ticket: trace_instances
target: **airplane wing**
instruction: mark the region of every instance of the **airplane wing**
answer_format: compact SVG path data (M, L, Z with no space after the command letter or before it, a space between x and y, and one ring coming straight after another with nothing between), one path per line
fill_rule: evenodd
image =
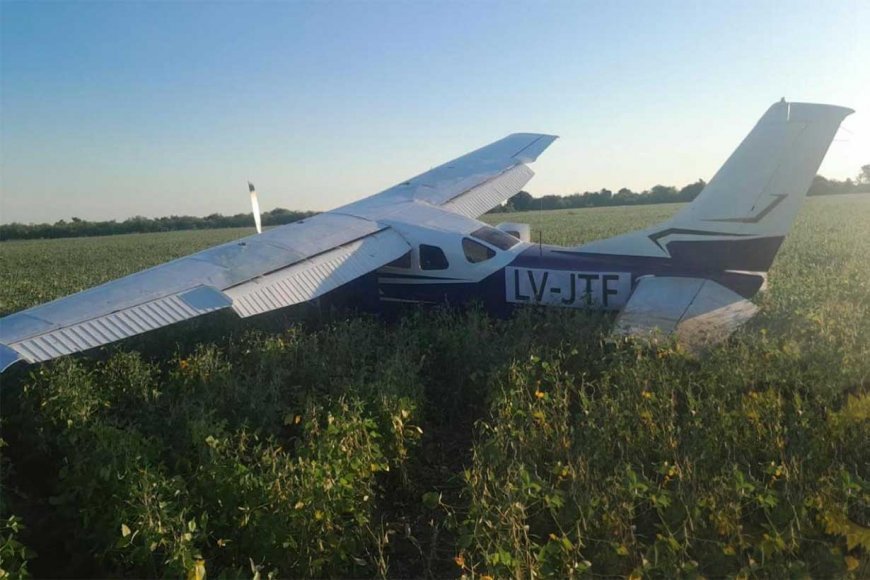
M0 319L0 367L4 368L17 360L38 362L99 346L223 308L232 308L242 317L313 299L397 258L411 249L406 241L393 230L359 218L326 213L236 241L223 244L39 306Z
M0 319L0 372L16 361L39 362L103 345L217 310L231 308L242 318L314 299L388 263L410 251L410 244L390 225L409 203L427 206L435 205L461 213L473 213L514 195L532 175L523 163L533 160L555 138L526 134L512 135L365 200L233 242L226 243Z
M478 217L517 194L535 173L525 165L534 161L557 137L543 134L517 133L460 157L368 198L347 205L335 211L373 218L385 217L400 211L407 202L422 202L472 218Z

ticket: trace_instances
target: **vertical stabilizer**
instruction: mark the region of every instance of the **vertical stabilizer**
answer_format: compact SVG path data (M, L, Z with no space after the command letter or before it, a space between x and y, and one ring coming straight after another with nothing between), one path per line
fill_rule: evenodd
M577 248L584 252L670 258L676 263L703 271L736 270L762 272L767 271L784 237L790 228L842 120L854 111L847 108L825 104L789 103L783 100L772 105L695 200L668 221L651 228L596 242Z
M785 236L792 223L842 120L853 111L842 107L818 104L788 103L783 100L772 105L695 200L676 215L669 223L670 227L690 229L723 229L731 233L745 235Z

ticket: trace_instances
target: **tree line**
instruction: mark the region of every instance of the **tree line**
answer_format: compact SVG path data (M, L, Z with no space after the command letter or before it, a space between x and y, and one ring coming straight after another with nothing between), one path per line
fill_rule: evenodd
M243 227L253 227L252 213L243 213L227 216L218 213L214 213L205 217L183 216L174 216L155 218L137 216L121 221L89 221L74 217L69 221L61 220L54 223L30 224L15 223L0 225L0 240L25 239L41 239L98 236L135 233L165 232L169 231ZM261 214L263 227L282 225L315 215L318 212L297 211L278 208Z
M610 189L605 189L595 192L576 193L567 195L547 195L537 198L525 191L521 191L502 206L493 210L493 213L520 211L570 209L579 208L685 202L693 200L700 192L706 184L703 179L679 189L672 186L655 185L652 189L641 192L634 192L627 188L623 188L614 193Z
M61 220L52 224L29 224L15 223L0 225L0 241L19 239L43 239L173 231L180 230L243 227L253 226L252 214L243 213L227 216L215 213L205 217L175 216L152 218L137 216L119 222L114 220L93 222L74 217L69 221ZM648 190L635 192L627 188L620 189L615 193L608 189L592 192L577 193L566 195L547 195L537 198L523 190L490 213L538 210L545 210L687 202L692 201L706 185L705 180L700 179L679 189L672 186L657 185ZM870 193L870 164L863 166L859 175L854 180L850 178L840 181L816 175L807 195L818 196L851 193ZM262 213L262 226L275 226L289 223L314 215L318 212L293 211L281 208Z
M702 191L706 183L702 178L695 182L678 189L672 186L657 185L648 190L637 193L625 187L615 192L608 189L592 192L576 193L562 196L558 195L547 195L537 198L525 191L520 192L506 203L490 213L520 211L570 209L594 207L690 202ZM826 178L820 175L815 177L808 192L808 196L818 196L853 193L870 193L870 164L863 166L855 180L848 178L842 181Z

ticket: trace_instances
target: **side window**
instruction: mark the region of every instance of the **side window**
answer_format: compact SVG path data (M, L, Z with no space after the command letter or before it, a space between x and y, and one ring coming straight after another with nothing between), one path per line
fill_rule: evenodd
M419 247L420 267L424 270L443 270L448 268L449 266L447 259L442 249L436 246L421 244Z
M471 263L479 263L490 259L495 256L495 251L484 245L467 237L462 239L462 246L465 257Z
M409 251L395 260L387 264L386 263L386 267L408 269L411 267L411 252Z

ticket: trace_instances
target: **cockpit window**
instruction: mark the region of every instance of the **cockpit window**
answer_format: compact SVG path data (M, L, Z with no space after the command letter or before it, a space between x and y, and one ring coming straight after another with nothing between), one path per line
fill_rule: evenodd
M411 267L411 252L409 251L390 263L386 264L386 267L408 269Z
M462 239L462 246L465 257L471 263L479 263L490 259L495 256L495 251L488 247L467 237Z
M502 250L506 250L519 243L518 239L495 228L489 227L483 227L469 234L474 238L484 241Z
M420 267L424 270L443 270L449 267L448 261L442 249L436 246L421 244L419 247Z

